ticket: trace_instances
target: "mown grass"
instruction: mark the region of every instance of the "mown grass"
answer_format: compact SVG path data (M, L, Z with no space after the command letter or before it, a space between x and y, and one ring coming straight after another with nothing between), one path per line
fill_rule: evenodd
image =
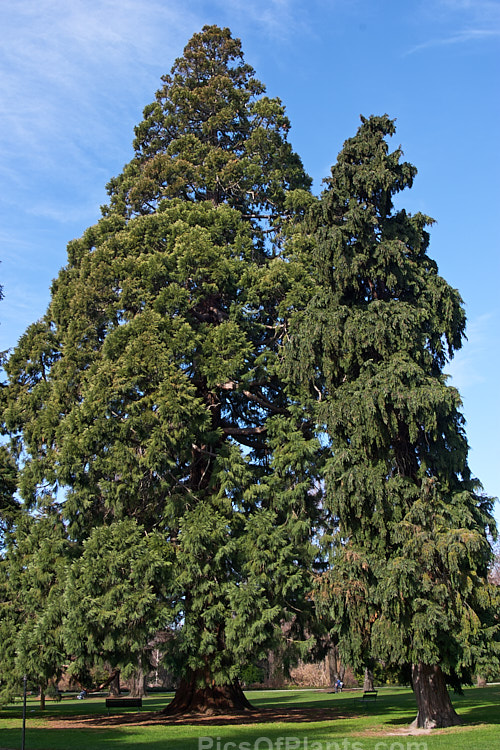
M50 719L66 720L82 715L106 718L107 714L103 699L65 700L59 703L48 702L46 712L41 712L33 699L28 702L26 737L26 750L112 750L119 747L158 750L260 750L497 750L500 746L500 687L493 686L485 688L470 688L461 696L453 696L453 702L463 721L462 726L443 730L434 730L430 735L409 736L396 734L412 721L417 711L411 690L404 688L380 688L377 701L366 705L357 700L355 693L329 694L318 691L250 691L246 694L256 708L336 708L341 717L332 721L290 722L231 725L188 725L108 726L104 724L99 728L53 728ZM21 706L19 702L0 711L0 749L17 750L21 745ZM166 705L172 694L154 694L144 700L144 711L156 711Z

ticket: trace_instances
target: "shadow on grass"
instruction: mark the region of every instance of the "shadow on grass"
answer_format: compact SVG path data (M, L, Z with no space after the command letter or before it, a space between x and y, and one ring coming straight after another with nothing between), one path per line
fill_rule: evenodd
M450 693L452 704L462 720L462 726L485 724L500 724L500 712L498 708L500 701L500 687L488 687L486 688L467 688L463 695ZM413 715L404 716L400 715L385 722L389 725L404 725L414 720L416 713L416 705L412 695L407 696L412 701L398 699L398 706L395 706L395 711L404 709L413 710ZM385 716L390 711L384 711Z
M89 698L82 701L75 700L47 701L45 711L40 710L38 701L29 700L27 707L28 717L40 719L49 718L57 718L107 715L107 710L105 706L105 698L99 699ZM173 698L174 692L159 695L155 694L143 700L144 710L151 711L159 711L167 706ZM22 703L18 700L14 704L10 704L1 710L0 716L5 719L16 719L22 715ZM127 712L126 708L119 711Z
M158 723L131 724L137 716L127 712L108 718L102 701L79 702L75 705L54 704L49 706L45 715L39 711L28 713L26 744L27 750L108 750L120 747L148 750L196 750L200 747L218 749L226 742L247 743L254 747L259 739L266 738L257 746L261 748L276 747L278 738L293 738L293 747L311 747L313 742L341 744L346 738L363 736L363 747L368 750L376 740L367 736L366 732L376 727L380 729L408 725L415 717L416 707L411 691L382 691L377 701L366 705L354 700L355 694L327 695L298 693L294 703L293 694L259 698L254 692L249 696L255 706L263 709L252 718L259 723L248 724L240 718L231 724L221 724L216 716L195 725L186 716L181 724L171 720ZM471 688L462 696L451 697L466 726L485 724L496 725L500 722L498 711L500 688ZM0 712L0 720L10 718L17 726L0 730L0 748L20 749L20 704L8 709ZM155 695L145 701L144 719L155 717L151 709L164 707L170 696ZM88 726L76 726L84 710L89 722ZM59 728L50 724L67 721L66 726ZM268 722L262 720L262 714L274 715ZM497 746L488 742L483 746L488 748ZM202 746L199 738L208 738ZM286 719L279 720L279 715L285 715ZM45 718L47 724L39 726Z
M129 747L135 750L164 750L170 748L177 750L197 750L211 747L215 750L224 746L225 742L234 742L237 748L241 743L247 743L247 747L258 747L264 750L280 746L277 741L281 738L281 747L286 746L286 739L289 747L312 747L314 742L329 743L337 742L339 747L356 727L342 721L332 721L327 723L316 724L312 723L283 725L221 726L177 726L124 727L114 730L83 730L73 731L36 728L28 731L26 737L28 750L105 750L116 747ZM15 750L19 747L19 732L0 731L0 747ZM205 738L203 743L199 742L201 738Z
M500 713L499 709L500 699L500 687L496 686L487 688L471 688L466 690L463 695L451 695L452 703L463 720L467 724L487 723L488 724L500 724Z

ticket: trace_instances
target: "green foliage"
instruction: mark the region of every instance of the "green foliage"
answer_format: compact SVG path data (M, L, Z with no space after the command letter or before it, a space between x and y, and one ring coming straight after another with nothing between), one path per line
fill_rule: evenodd
M46 693L47 698L54 700L59 703L62 699L62 696L56 685L52 683L50 683L47 688Z
M291 188L307 193L310 181L287 141L288 123L281 102L266 97L251 68L243 63L240 45L225 28L207 27L188 44L136 131L135 157L109 185L110 202L98 223L68 245L68 262L53 283L50 304L44 319L30 327L7 363L9 382L4 419L21 462L20 491L31 508L44 503L56 491L65 490L63 510L71 538L82 544L83 553L70 570L67 594L66 644L77 671L93 658L123 666L142 650L155 629L169 629L165 656L178 675L195 674L205 685L232 683L243 666L282 636L280 621L293 621L299 650L308 643L301 622L310 616L310 563L313 557L315 468L307 463L319 449L301 410L294 411L278 368L284 316L301 269L279 257L285 197ZM161 540L161 552L151 549L152 540Z
M14 496L17 489L17 467L14 458L6 445L0 445L0 550L3 548L5 535L12 527L19 512L19 502Z
M9 534L5 556L0 562L0 636L0 666L2 699L9 699L20 691L24 674L28 675L31 683L45 689L51 679L60 676L65 654L62 633L62 627L65 613L63 600L66 578L66 567L72 553L63 523L56 511L48 511L37 517L32 517L24 512L18 516L14 533Z
M182 57L176 60L170 74L163 77L164 86L156 93L155 101L144 109L144 120L135 130L135 157L120 176L109 183L110 205L104 209L105 213L116 210L126 215L154 212L164 198L180 198L185 201L211 201L215 206L224 203L239 210L249 218L257 220L262 213L272 220L279 220L287 190L310 186L310 180L304 174L301 162L285 139L290 126L280 100L264 97L265 87L254 76L253 68L243 62L240 40L232 38L229 29L206 25L186 46Z
M0 445L0 556L4 545L4 535L11 528L15 518L19 509L19 504L17 500L14 496L17 489L17 468L15 460L9 448L5 445ZM0 434L5 433L2 429L2 417L5 406L6 389L4 383L0 383ZM6 352L0 352L0 367L3 368L6 357ZM0 301L3 297L3 288L0 284Z
M465 320L461 298L438 274L436 265L427 254L429 217L394 209L392 197L412 183L417 170L401 159L401 150L390 152L385 137L394 133L394 124L385 116L364 118L356 136L346 142L319 202L313 204L306 216L307 239L295 245L301 253L311 252L318 285L305 310L292 318L287 368L294 383L308 397L321 429L327 434L331 453L325 469L327 529L323 542L330 569L318 579L316 598L320 610L332 619L344 659L360 667L374 657L405 670L410 663L439 664L453 685L458 686L487 660L498 660L498 593L485 580L491 552L487 533L494 530L490 499L483 496L478 482L472 478L467 463L467 447L459 393L447 384L442 369L462 341Z
M41 515L20 519L2 567L2 587L16 596L2 602L3 656L46 685L67 653L76 672L107 662L132 673L157 630L166 631L165 660L179 677L195 678L201 686L228 685L271 647L279 650L284 666L313 652L318 637L331 623L344 658L357 667L379 658L403 673L413 661L440 665L454 686L498 659L498 589L486 582L492 554L486 536L494 530L490 503L467 467L467 447L459 393L448 385L442 369L463 341L465 318L461 296L443 280L428 253L430 217L394 209L393 197L412 184L417 170L386 144L396 128L387 116L364 119L356 136L347 141L319 200L309 194L310 180L287 140L289 124L280 100L268 98L229 30L208 25L191 39L136 129L134 157L108 185L109 201L99 221L68 246L68 262L53 283L47 315L28 329L7 362L8 385L2 389L2 421L12 443L0 452L2 510L16 511L12 495L17 482L28 509ZM64 526L54 514L52 498L64 493ZM23 646L13 634L21 623ZM322 616L313 626L315 606Z
M240 676L241 680L244 685L250 685L258 683L262 683L264 679L264 670L257 665L253 664L249 664L241 670Z
M65 619L64 624L64 639L67 651L72 656L71 673L79 674L93 664L110 663L121 670L124 676L135 670L148 643L158 631L170 623L167 604L159 597L169 591L169 571L172 554L161 535L155 532L145 536L144 529L133 519L125 519L106 526L94 528L83 544L83 552L73 563L69 570L64 596Z

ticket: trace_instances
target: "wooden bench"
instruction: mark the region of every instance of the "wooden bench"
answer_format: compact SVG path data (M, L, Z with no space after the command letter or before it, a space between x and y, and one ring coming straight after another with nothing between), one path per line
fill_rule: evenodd
M369 690L363 692L363 696L360 698L357 699L364 702L365 702L369 700L376 700L378 694L378 690Z
M109 714L109 708L127 707L142 708L142 698L123 697L121 698L106 698L105 704Z

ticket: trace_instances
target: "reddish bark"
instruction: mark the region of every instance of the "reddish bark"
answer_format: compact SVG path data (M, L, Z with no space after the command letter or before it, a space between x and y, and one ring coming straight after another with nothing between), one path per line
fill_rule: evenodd
M229 685L219 686L214 684L202 687L198 686L195 674L189 679L182 680L177 689L174 700L161 712L168 715L191 713L216 714L254 710L246 698L238 681Z
M414 728L433 728L454 726L460 723L460 719L456 713L451 702L442 670L438 665L429 666L420 662L412 666L412 677L413 689L417 703L418 712L415 721L410 725Z

